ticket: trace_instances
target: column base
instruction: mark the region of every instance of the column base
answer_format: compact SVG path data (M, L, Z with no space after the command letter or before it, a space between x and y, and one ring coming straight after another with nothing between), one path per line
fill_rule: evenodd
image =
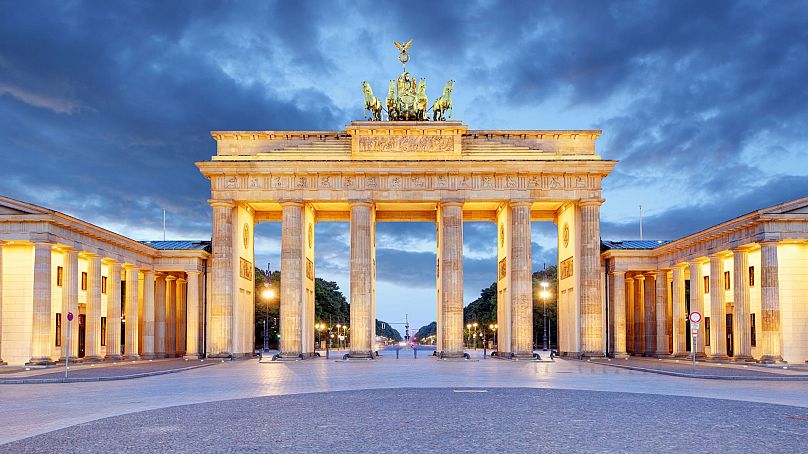
M194 360L201 359L201 355L197 354L194 354L190 355L185 355L183 358L186 360Z
M786 363L782 358L782 356L778 355L765 355L760 358L759 362L763 364L773 364Z
M708 361L717 362L725 362L730 360L729 356L725 355L712 355L707 358Z
M587 359L604 358L606 357L605 352L581 352L579 358L580 359Z
M137 354L128 354L124 356L125 361L126 360L138 360L142 358Z
M612 353L611 357L615 359L627 359L631 356L626 352L614 352L616 353Z
M689 357L689 354L685 352L677 352L673 354L673 357L678 359L685 358Z
M140 359L147 360L152 360L157 358L157 355L155 354L144 354L140 356Z
M154 355L154 359L162 359L166 358L166 357L165 353L155 353Z
M121 361L123 360L123 356L119 355L108 355L104 357L105 362L106 361Z
M50 365L54 365L57 363L48 357L43 357L45 358L31 358L29 362L25 363L26 366L31 366Z
M83 362L94 362L92 363L98 362L102 362L103 360L104 359L100 356L94 355L92 356L86 356L83 358Z
M731 361L736 362L755 362L754 358L750 355L737 355L739 356L734 356L731 360Z

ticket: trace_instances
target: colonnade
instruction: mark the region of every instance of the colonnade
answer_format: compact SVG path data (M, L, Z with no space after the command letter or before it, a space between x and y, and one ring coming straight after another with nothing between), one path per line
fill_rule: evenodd
M613 336L610 348L615 356L635 355L683 357L693 353L698 357L716 360L748 361L753 359L753 340L757 350L756 359L762 362L779 362L783 360L778 270L778 242L771 241L752 244L680 262L668 268L636 271L613 269L609 273L610 318ZM700 312L704 318L700 323L696 342L693 346L688 317L690 312ZM752 311L752 300L759 304L759 311ZM750 266L750 252L756 255L754 264Z

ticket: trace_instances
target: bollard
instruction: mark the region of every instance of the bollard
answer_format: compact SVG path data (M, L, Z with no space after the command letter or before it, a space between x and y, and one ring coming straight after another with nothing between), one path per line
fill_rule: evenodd
M487 347L488 346L484 345L484 352L483 359L486 359L487 355Z
M399 359L400 348L397 348L396 351L396 359Z
M414 352L414 359L417 359L417 347L414 346L413 350Z

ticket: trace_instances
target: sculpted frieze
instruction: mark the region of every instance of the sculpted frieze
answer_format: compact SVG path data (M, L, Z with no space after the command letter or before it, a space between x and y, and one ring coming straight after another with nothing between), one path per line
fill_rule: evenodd
M421 152L450 152L454 150L454 138L450 136L361 136L357 138L357 146L359 152L402 152L406 153Z

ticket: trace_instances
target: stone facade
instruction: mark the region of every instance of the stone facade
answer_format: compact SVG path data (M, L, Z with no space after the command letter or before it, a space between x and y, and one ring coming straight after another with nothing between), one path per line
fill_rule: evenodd
M239 300L250 284L232 271L238 262L254 263L251 233L254 223L271 221L283 223L280 306L281 356L308 357L314 353L313 287L314 271L311 225L315 222L342 221L351 222L351 356L370 357L375 336L375 222L435 221L437 233L436 290L437 345L444 358L463 355L463 302L462 227L464 222L495 222L501 232L498 250L498 343L503 357L533 355L530 221L557 222L568 240L559 258L569 265L569 275L563 280L565 324L560 328L561 352L571 355L603 356L606 348L605 321L599 265L599 216L602 181L617 163L597 156L594 143L601 131L475 131L458 121L439 122L353 122L342 131L214 131L218 152L209 161L196 163L203 175L210 180L214 216L211 315L209 355L234 357L252 353L252 346L232 342L246 333L234 330L230 314L239 313Z

